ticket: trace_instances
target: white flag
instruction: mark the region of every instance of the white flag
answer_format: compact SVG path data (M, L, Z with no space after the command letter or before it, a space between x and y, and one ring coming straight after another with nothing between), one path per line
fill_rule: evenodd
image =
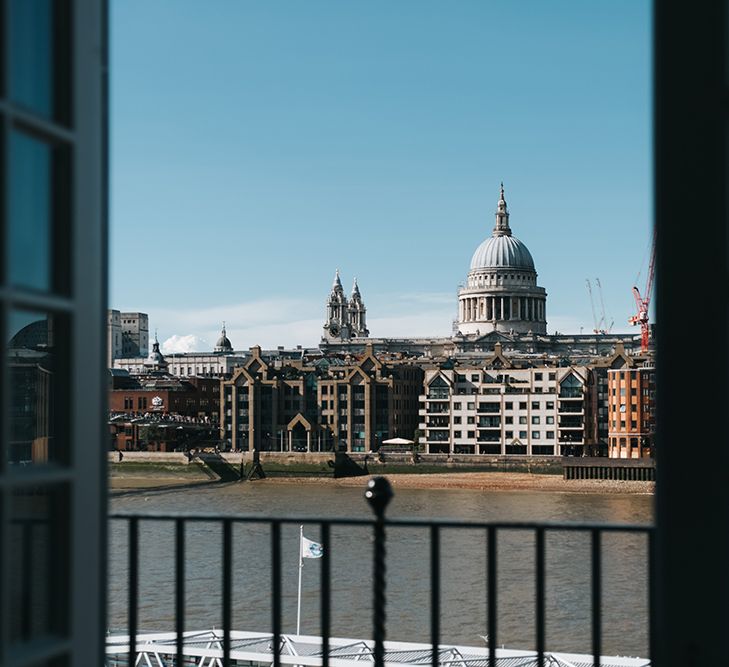
M310 540L302 536L302 554L301 554L303 558L321 558L323 554L323 548L321 544Z

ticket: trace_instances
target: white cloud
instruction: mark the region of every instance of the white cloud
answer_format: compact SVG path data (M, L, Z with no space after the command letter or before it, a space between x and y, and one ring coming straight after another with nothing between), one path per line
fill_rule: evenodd
M187 335L174 335L168 338L162 343L160 347L163 354L193 352L200 351L204 351L209 348L205 339L193 334Z

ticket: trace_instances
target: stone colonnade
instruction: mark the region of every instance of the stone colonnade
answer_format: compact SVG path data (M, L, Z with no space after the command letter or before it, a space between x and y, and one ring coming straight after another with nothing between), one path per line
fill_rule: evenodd
M531 296L515 296L505 295L498 296L461 297L460 304L459 321L464 322L513 320L518 320L542 322L546 319L545 312L545 299Z

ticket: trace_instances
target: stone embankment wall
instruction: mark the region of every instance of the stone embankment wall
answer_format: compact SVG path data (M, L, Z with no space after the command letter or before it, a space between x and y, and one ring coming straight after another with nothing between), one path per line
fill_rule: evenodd
M559 457L537 456L509 456L471 455L419 454L417 463L413 463L411 454L386 454L383 461L379 461L377 455L369 454L366 461L369 471L375 473L381 467L409 467L415 473L420 468L437 468L492 471L527 472L562 474L562 461ZM266 465L301 467L305 466L320 467L325 466L335 458L331 452L318 453L260 452L260 461L265 470ZM161 465L186 465L190 463L186 454L181 452L139 452L125 451L123 455L123 462L145 463ZM240 453L221 452L219 456L230 465L239 466L242 459L247 465L254 459L251 452ZM350 458L362 466L365 462L365 454L351 453ZM119 461L117 452L109 452L108 457L109 462L115 463Z

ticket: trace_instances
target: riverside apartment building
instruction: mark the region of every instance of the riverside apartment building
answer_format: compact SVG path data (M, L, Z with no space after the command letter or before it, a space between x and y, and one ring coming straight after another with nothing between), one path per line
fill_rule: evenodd
M370 346L359 357L318 357L311 359L270 361L262 356L260 348L254 347L244 366L235 370L231 379L221 381L221 395L223 399L221 438L229 443L233 450L292 451L305 452L322 451L366 452L378 448L380 443L389 437L413 438L418 425L418 396L422 388L423 372L419 367L409 362L384 360L375 356Z
M590 452L594 442L594 422L590 397L591 370L586 366L510 368L506 359L497 354L494 365L454 365L425 369L424 390L420 397L420 441L427 453L509 455L580 455Z

